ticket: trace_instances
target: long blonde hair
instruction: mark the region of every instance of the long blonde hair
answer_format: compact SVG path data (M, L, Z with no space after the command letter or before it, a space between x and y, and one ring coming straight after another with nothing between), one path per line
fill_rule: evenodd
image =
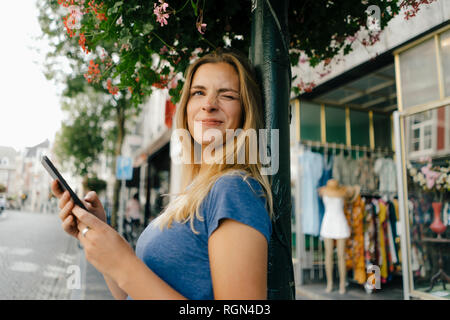
M202 64L224 62L230 64L236 71L239 78L240 100L243 110L242 131L230 141L236 140L233 148L222 147L222 150L226 149L222 159L218 159L200 174L200 164L194 163L194 153L193 153L195 142L191 135L189 139L183 139L181 144L183 153L189 152L192 161L182 164L181 190L183 190L175 199L170 202L163 212L156 220L161 229L165 226L170 227L173 221L185 223L189 221L193 232L197 233L193 226L195 218L203 220L199 212L199 207L217 180L224 175L245 172L242 176L248 184L247 178L251 177L257 180L262 186L266 200L266 208L270 217L273 217L273 201L270 182L267 176L261 174L261 162L259 158L259 149L256 163L249 163L248 159L249 143L246 137L246 130L253 128L258 136L259 130L264 128L263 117L263 110L261 94L252 69L246 58L237 53L222 50L218 50L202 57L189 66L185 75L185 81L181 96L180 103L175 115L175 122L178 129L188 130L187 111L187 106L190 96L190 89L195 72ZM235 158L241 152L245 152L245 162L241 165ZM227 163L226 159L232 159L231 164Z

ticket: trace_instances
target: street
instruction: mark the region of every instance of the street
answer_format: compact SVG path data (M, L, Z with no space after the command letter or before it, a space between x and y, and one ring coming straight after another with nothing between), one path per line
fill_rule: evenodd
M30 300L59 299L70 299L74 291L67 287L68 280L71 275L69 266L78 265L79 255L77 241L69 236L62 230L60 221L57 214L46 214L5 210L0 216L0 300L7 299L15 300L19 299Z

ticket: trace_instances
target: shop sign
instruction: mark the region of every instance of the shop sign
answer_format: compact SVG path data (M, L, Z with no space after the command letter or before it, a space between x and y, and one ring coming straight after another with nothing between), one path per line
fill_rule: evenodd
M132 158L130 157L118 156L116 162L116 178L119 180L131 180L133 171L132 164Z

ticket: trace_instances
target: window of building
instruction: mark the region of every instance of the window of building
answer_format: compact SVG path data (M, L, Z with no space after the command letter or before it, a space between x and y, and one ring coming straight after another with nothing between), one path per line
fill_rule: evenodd
M305 101L300 101L300 122L301 140L321 141L321 129L320 110L321 108L319 104L316 104Z
M358 111L354 110L350 110L350 114L351 136L351 145L365 146L370 147L370 137L369 130L370 124L368 112Z
M400 68L401 84L403 108L424 104L433 101L438 100L440 97L439 93L438 74L436 60L436 48L434 38L432 38L404 52L399 55L400 61Z
M391 148L392 141L391 124L391 120L389 115L377 113L373 113L373 123L374 131L375 147L387 148Z
M9 159L7 157L3 157L0 161L0 165L5 166L7 166L9 163Z
M409 152L411 157L425 156L430 154L435 151L436 129L436 119L435 115L436 111L432 110L433 111L427 111L414 115L409 118Z
M326 106L325 108L326 130L326 142L332 143L345 144L346 142L345 114L345 109L341 108L330 107Z
M446 97L450 97L450 30L448 30L440 35L440 50L442 65L443 74L445 91L445 95Z

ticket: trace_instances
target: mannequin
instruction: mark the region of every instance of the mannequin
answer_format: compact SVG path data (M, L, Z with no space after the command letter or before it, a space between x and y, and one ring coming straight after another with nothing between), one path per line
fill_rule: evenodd
M330 293L333 289L333 268L334 240L337 241L338 268L339 274L339 294L345 294L346 278L345 248L346 240L350 235L350 229L344 213L344 201L351 201L356 198L360 190L359 186L349 187L340 186L336 179L330 179L324 187L319 188L319 194L323 199L325 207L325 212L321 227L320 234L324 239L325 249L325 266L327 282L326 292Z

